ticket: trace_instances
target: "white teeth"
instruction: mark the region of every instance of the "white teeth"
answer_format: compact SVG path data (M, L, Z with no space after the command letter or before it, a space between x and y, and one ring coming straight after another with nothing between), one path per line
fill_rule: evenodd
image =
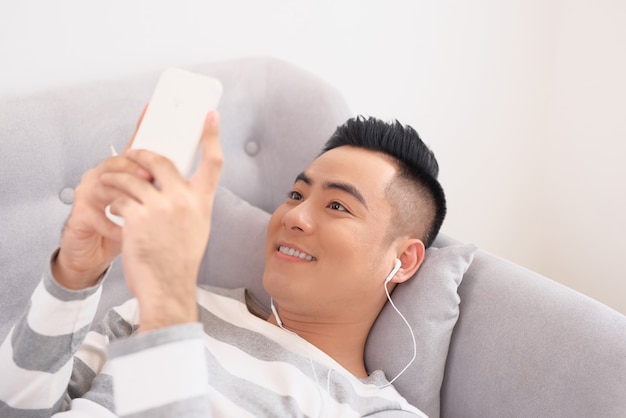
M314 260L312 256L289 247L284 246L280 246L279 249L280 252L289 255L310 261Z

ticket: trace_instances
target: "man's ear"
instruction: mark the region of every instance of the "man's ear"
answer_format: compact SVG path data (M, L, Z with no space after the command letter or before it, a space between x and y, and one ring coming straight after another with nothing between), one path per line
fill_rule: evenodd
M418 239L408 239L401 244L397 258L399 258L401 262L401 267L391 281L393 283L401 283L411 278L416 272L424 260L425 254L425 247L422 241Z

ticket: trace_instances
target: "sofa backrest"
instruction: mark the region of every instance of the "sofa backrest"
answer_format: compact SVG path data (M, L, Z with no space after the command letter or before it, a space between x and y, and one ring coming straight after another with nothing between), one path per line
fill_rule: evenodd
M110 155L110 144L120 151L134 132L138 116L149 99L160 73L75 86L31 95L0 100L0 265L2 269L2 291L0 295L0 337L4 338L10 326L27 303L51 252L58 244L61 231L71 208L73 190L79 183L83 173ZM295 177L316 155L335 128L350 116L347 104L335 89L308 72L275 59L260 57L209 63L187 68L193 71L210 74L222 80L225 92L219 107L222 124L222 143L226 159L221 184L258 207L270 212L282 202ZM130 297L121 278L119 262L105 286L105 297L100 312Z
M415 365L397 381L397 388L412 402L433 416L439 415L439 390L441 386L441 416L485 417L550 416L626 416L626 317L603 305L532 272L487 253L460 248L459 241L440 235L434 246L462 251L466 264L458 264L445 296L450 306L441 312L450 330L434 345L431 331L441 327L425 328L419 346L421 363L430 363L430 354L443 364L428 377ZM110 144L120 151L133 133L138 115L150 96L159 73L117 80L104 81L21 97L0 99L0 289L0 337L4 337L29 300L52 251L58 245L60 234L71 207L73 192L83 173L108 156ZM336 126L352 116L343 98L334 88L307 72L274 59L253 58L200 65L189 69L221 78L225 92L221 103L222 141L226 159L221 185L243 199L222 190L219 210L226 214L237 206L249 222L215 225L218 235L225 236L235 228L242 230L257 228L254 239L246 243L256 258L249 276L258 277L262 261L258 246L262 232L258 222L282 202L295 176L314 158ZM409 338L395 313L383 311L367 344L383 348L366 352L367 361L374 367L388 368L392 374L405 364L411 344L401 344ZM98 315L129 297L118 261L104 287L103 301ZM400 291L393 295L405 307L439 308L438 300L407 299ZM210 252L207 260L225 258L236 248ZM426 407L421 403L424 383L432 386ZM449 266L445 261L432 271L445 277ZM258 283L254 290L266 303L267 297ZM387 323L399 328L389 336ZM261 209L246 208L245 200ZM438 283L439 275L432 276L429 283ZM460 318L456 324L460 296ZM209 261L202 268L211 269Z

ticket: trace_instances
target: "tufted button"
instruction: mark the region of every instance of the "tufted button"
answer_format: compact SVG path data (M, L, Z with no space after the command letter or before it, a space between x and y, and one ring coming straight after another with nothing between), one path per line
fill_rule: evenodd
M259 142L254 141L248 141L245 145L245 152L250 156L254 156L259 153L260 147L258 143Z
M61 191L59 195L60 200L64 203L70 205L73 203L74 197L74 189L70 187L66 187L61 190Z

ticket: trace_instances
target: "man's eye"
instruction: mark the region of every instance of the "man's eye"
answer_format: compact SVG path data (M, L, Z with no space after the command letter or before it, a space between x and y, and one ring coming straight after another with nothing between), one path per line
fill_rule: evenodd
M303 197L299 192L295 191L290 191L288 194L288 199L292 200L296 200L300 201L303 200Z
M331 202L328 207L331 209L341 211L348 212L348 210L341 204L337 202Z

